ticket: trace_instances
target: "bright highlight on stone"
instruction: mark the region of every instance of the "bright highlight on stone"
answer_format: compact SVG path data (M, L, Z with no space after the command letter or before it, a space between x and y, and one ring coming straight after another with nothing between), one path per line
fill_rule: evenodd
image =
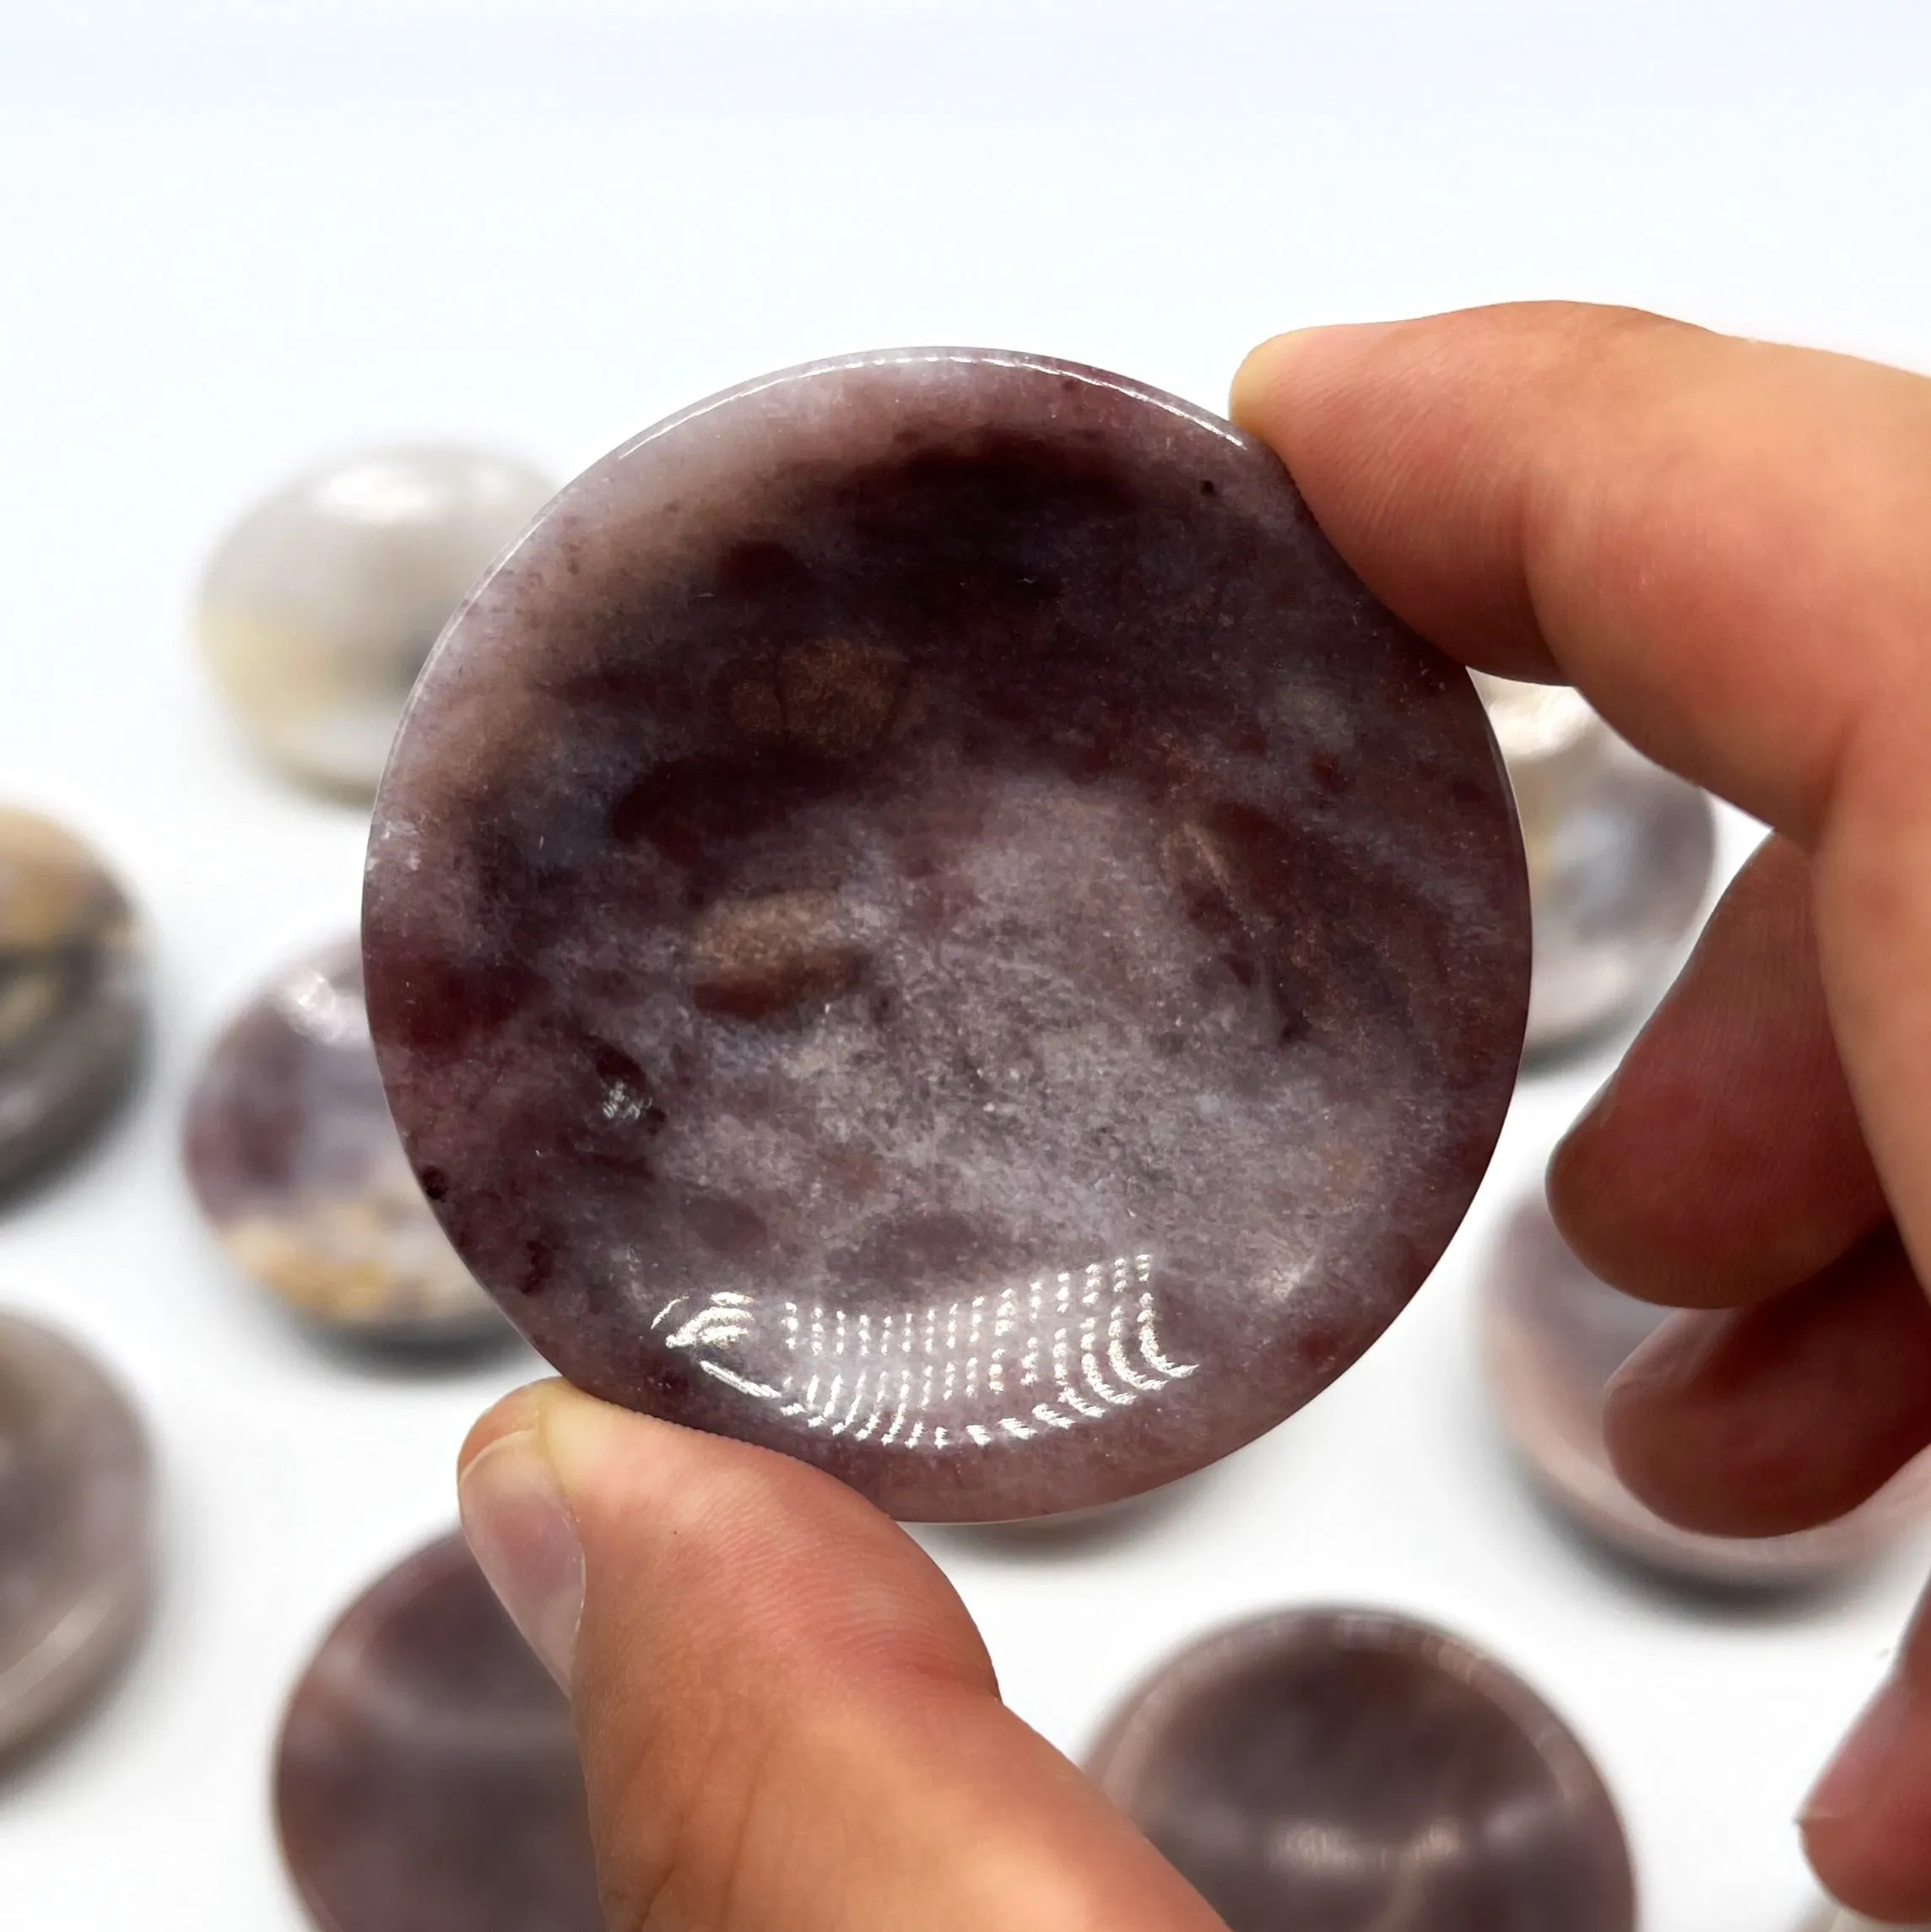
M365 795L374 791L409 690L437 636L464 594L543 506L554 485L521 463L479 450L431 446L371 449L298 478L254 507L229 532L211 560L200 590L197 625L211 669L240 723L265 755L298 778L328 788Z
M604 459L565 490L455 623L423 677L378 801L364 906L371 1022L403 1144L460 1253L541 1350L592 1394L809 1458L910 1518L1018 1518L1131 1495L1220 1457L1290 1414L1360 1355L1430 1271L1485 1167L1512 1085L1528 992L1528 897L1506 779L1469 681L1378 607L1330 551L1272 453L1209 414L1117 376L1025 355L938 349L862 355L771 376L688 410Z
M205 1056L187 1105L183 1145L187 1173L201 1208L240 1269L306 1319L338 1334L400 1345L465 1344L502 1331L500 1318L448 1244L409 1169L389 1116L371 1042L358 943L346 939L287 967L221 1033Z
M1203 1639L1161 1667L1117 1710L1090 1757L1091 1775L1236 1932L1388 1932L1396 1926L1428 1932L1633 1932L1636 1905L1629 1852L1614 1803L1586 1751L1551 1710L1504 1666L1439 1631L1401 1618L1367 1611L1305 1611L1268 1616Z
M311 1917L322 1932L602 1932L582 1786L568 1703L501 1610L458 1535L430 1544L381 1578L346 1611L322 1643L295 1691L284 1719L275 1764L275 1809L284 1859Z

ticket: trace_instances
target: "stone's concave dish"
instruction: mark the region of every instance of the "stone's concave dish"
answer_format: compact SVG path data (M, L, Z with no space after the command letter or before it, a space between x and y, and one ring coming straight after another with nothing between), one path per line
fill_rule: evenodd
M17 1315L0 1312L0 1756L9 1756L72 1717L99 1691L130 1648L143 1624L152 1595L152 1470L145 1432L127 1398L85 1351L59 1332Z
M1516 793L1527 854L1533 917L1534 962L1526 1046L1533 1057L1559 1053L1626 1016L1657 990L1699 920L1716 858L1714 814L1707 793L1644 758L1615 734L1572 688L1528 684L1476 674Z
M227 533L211 560L200 589L197 617L202 643L219 687L257 748L299 780L364 797L373 792L408 693L439 633L466 593L547 501L554 485L519 462L468 447L427 446L371 448L297 478L251 509Z
M568 1702L505 1615L458 1535L430 1544L382 1577L346 1611L323 1642L295 1691L284 1720L274 1771L274 1802L283 1855L311 1916L322 1932L600 1932L605 1923L598 1903L584 1795Z
M91 849L62 827L31 813L0 808L0 1192L17 1187L70 1150L124 1096L140 1058L146 1027L146 972L137 919L126 894Z
M1687 1532L1657 1516L1628 1491L1610 1465L1602 1427L1605 1392L1612 1377L1670 1313L1610 1289L1587 1269L1562 1239L1539 1191L1519 1204L1507 1218L1491 1252L1478 1314L1487 1380L1501 1418L1528 1472L1564 1513L1604 1541L1656 1569L1700 1583L1777 1588L1819 1581L1867 1561L1931 1516L1931 1453L1913 1460L1874 1496L1847 1517L1811 1530L1766 1539L1728 1539Z
M1432 1268L1486 1166L1512 1087L1528 989L1528 896L1506 777L1468 679L1379 608L1333 555L1273 454L1213 417L1113 376L1014 354L935 349L868 354L782 373L695 407L616 452L568 487L450 628L418 686L377 802L363 917L371 1025L403 1141L459 1252L549 1361L594 1394L811 1459L903 1518L975 1521L1045 1514L1133 1495L1219 1458L1291 1414L1360 1356Z
M1547 1705L1504 1667L1449 1636L1417 1622L1373 1612L1303 1610L1267 1616L1202 1639L1161 1667L1124 1701L1090 1756L1090 1775L1236 1932L1381 1932L1398 1926L1436 1932L1633 1932L1634 1883L1625 1835L1612 1799L1584 1750Z
M506 1331L500 1315L449 1246L413 1176L391 1122L369 1036L359 944L347 939L289 966L223 1030L205 1056L186 1108L183 1148L186 1169L200 1207L238 1267L304 1318L338 1334L398 1345L466 1345Z

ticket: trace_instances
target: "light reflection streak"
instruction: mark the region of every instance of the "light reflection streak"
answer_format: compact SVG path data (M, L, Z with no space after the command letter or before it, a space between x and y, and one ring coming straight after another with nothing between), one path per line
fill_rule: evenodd
M1046 1275L965 1299L883 1317L786 1302L770 1326L756 1297L721 1291L695 1308L682 1295L663 1304L651 1323L670 1349L690 1351L705 1375L826 1435L902 1449L1032 1441L1043 1431L1068 1431L1129 1408L1197 1372L1198 1365L1173 1360L1160 1345L1151 1256L1139 1253Z

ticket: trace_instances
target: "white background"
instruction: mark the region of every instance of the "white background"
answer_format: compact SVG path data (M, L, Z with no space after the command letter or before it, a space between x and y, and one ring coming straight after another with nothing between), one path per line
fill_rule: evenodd
M176 1170L176 1119L195 1052L226 1009L287 952L354 920L363 821L284 789L241 752L213 705L185 630L196 570L226 520L289 469L365 440L442 434L500 441L569 472L673 406L764 369L854 347L926 341L1003 344L1095 360L1217 405L1243 348L1285 326L1540 294L1621 300L1921 365L1931 359L1931 11L1913 5L1356 4L921 6L412 3L293 8L0 1L0 793L62 814L116 856L156 931L159 1054L145 1094L95 1156L0 1220L4 1294L91 1337L138 1390L163 1458L166 1589L150 1641L110 1702L60 1747L0 1783L0 1922L11 1932L292 1932L300 1918L274 1857L266 1800L270 1737L284 1689L333 1612L380 1567L451 1518L451 1458L468 1419L534 1364L515 1356L439 1376L373 1373L316 1351L224 1269L196 1220ZM927 1537L982 1620L1015 1708L1077 1752L1112 1695L1177 1640L1256 1607L1345 1599L1439 1618L1511 1659L1573 1719L1621 1795L1641 1868L1649 1932L1789 1932L1810 1898L1788 1821L1831 1735L1881 1670L1923 1553L1833 1594L1767 1606L1679 1596L1633 1578L1560 1532L1517 1486L1486 1414L1468 1337L1469 1296L1488 1226L1607 1066L1607 1055L1524 1088L1489 1190L1429 1288L1360 1369L1274 1437L1173 1492L1084 1526Z

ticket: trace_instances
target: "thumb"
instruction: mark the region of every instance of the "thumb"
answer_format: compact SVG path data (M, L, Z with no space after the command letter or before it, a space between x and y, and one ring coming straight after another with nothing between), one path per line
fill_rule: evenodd
M513 1394L479 1422L462 1453L462 1521L480 1566L540 1656L572 1692L605 1911L613 1932L833 1932L874 1924L903 1932L1214 1932L1220 1922L1074 1767L1001 1705L987 1653L958 1598L937 1567L896 1525L830 1476L775 1453L625 1412L550 1382Z

